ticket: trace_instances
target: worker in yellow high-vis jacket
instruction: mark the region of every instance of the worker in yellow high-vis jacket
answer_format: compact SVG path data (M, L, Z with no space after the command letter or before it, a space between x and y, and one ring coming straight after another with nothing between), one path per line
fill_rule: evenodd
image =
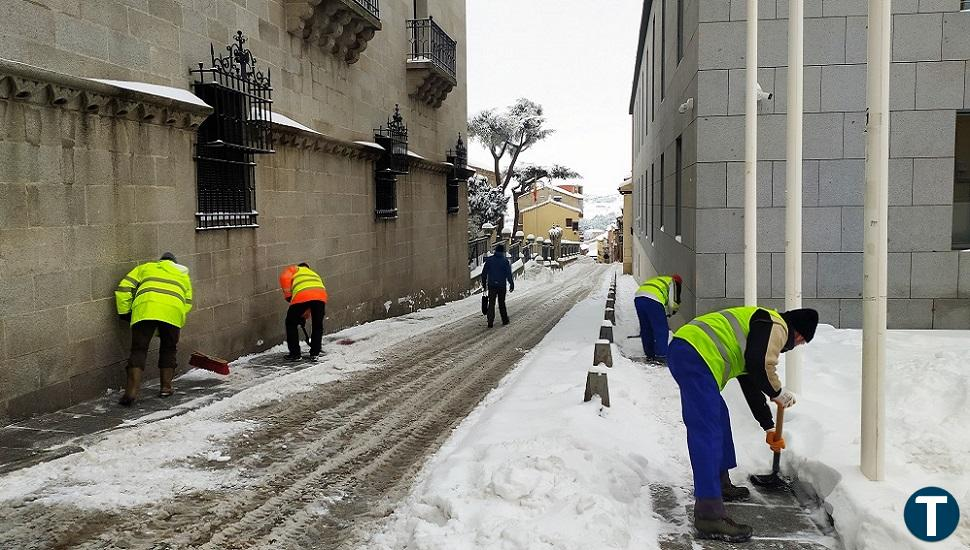
M695 510L694 526L699 537L740 543L751 538L753 529L749 526L736 523L727 516L724 501L748 499L748 488L732 485L728 471L737 466L728 410L720 393L731 378L737 378L751 411L766 432L766 442L774 451L784 448L784 441L775 433L772 416L764 395L785 407L795 405L795 395L783 386L776 371L780 354L813 339L818 323L818 313L813 309L795 309L783 313L760 307L736 307L699 316L676 331L668 349L668 366L680 389L683 419L687 429L687 441L694 480Z
M157 330L160 339L159 359L158 363L160 375L160 397L167 397L173 394L172 383L176 366L176 352L181 329L192 306L192 289L188 268L177 263L175 256L167 251L159 261L145 263L134 268L122 279L115 293L118 316L130 323L132 334L131 351L127 368L127 379L125 393L118 403L124 406L131 406L137 397L150 343Z
M670 338L668 319L677 313L680 306L682 283L682 278L678 273L668 276L659 276L646 280L638 289L635 295L634 302L640 326L640 338L645 355L648 360L662 363L666 361L669 336Z

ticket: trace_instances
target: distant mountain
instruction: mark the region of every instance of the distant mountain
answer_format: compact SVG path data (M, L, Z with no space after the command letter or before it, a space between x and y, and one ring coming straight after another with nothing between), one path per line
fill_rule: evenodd
M604 230L612 223L616 223L616 218L622 214L623 197L618 193L607 195L585 195L583 217L580 221L581 231L592 229ZM512 201L510 200L507 207L506 223L511 225L513 214Z
M595 196L589 195L585 196L583 218L580 222L580 226L582 230L593 229L604 230L612 223L616 223L616 218L622 214L623 197L618 193L613 194Z

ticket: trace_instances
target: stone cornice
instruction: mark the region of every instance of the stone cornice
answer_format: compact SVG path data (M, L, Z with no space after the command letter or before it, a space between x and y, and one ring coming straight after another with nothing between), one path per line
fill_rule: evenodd
M344 140L316 132L301 129L274 123L272 129L274 144L278 146L285 146L321 152L356 159L374 161L379 160L382 156L382 152L374 147L361 143ZM409 167L435 173L449 173L453 167L450 163L433 161L409 155Z
M84 78L76 77L17 62L0 58L0 99L29 102L33 104L157 125L171 126L185 129L198 127L213 111L211 107L120 87Z
M356 63L369 42L382 27L380 19L353 0L284 0L287 31L351 64Z

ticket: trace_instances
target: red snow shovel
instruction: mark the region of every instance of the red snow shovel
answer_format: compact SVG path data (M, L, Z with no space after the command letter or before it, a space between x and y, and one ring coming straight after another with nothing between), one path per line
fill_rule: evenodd
M206 355L199 352L193 352L188 363L192 366L202 369L211 371L221 375L228 375L230 372L228 361L220 358Z
M780 489L788 486L788 482L780 474L780 463L781 451L773 451L773 456L772 469L771 473L762 475L750 475L750 481L756 486L768 489ZM785 407L776 402L777 406L776 432L778 437L782 437L784 414Z

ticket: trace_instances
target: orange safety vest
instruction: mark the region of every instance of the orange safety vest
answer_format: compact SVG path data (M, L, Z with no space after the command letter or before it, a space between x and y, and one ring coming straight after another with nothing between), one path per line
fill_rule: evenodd
M328 299L328 294L322 279L318 274L309 268L294 265L286 268L280 275L280 284L285 298L292 304L297 304L312 301L322 301L326 303Z

